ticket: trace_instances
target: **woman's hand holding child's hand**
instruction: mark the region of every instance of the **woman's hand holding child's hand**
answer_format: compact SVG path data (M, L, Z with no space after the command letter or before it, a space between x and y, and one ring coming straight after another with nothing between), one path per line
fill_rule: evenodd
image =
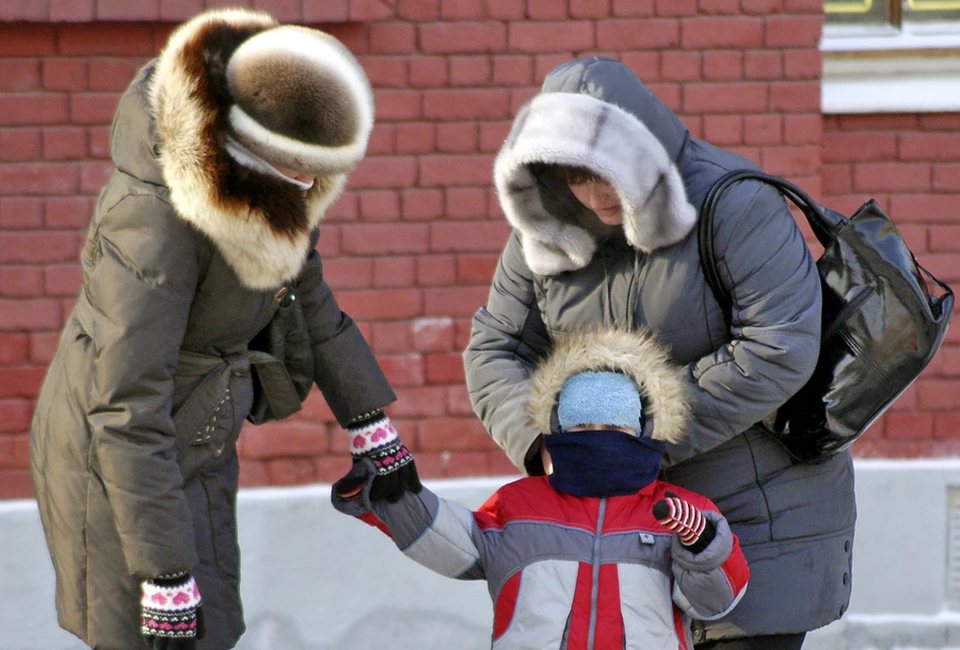
M367 501L386 500L394 504L408 491L419 493L422 489L413 457L400 440L395 429L387 416L380 414L347 429L351 454L354 464L350 471L333 486L333 501L338 510L356 515L352 510L348 512L341 507L345 502L364 501L363 511L368 510Z

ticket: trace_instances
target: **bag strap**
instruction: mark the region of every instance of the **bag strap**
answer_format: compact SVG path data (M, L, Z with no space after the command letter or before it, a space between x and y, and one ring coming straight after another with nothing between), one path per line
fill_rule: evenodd
M698 227L698 246L701 265L707 282L724 315L728 329L732 318L732 297L723 284L719 275L713 243L713 216L721 194L734 183L744 180L756 180L775 187L801 210L821 245L827 247L849 223L849 219L835 212L826 210L799 187L783 178L752 170L734 170L721 177L709 189L700 212ZM953 310L953 291L949 286L939 280L918 263L914 254L910 253L917 271L917 279L928 296L926 279L932 280L944 293L939 299L930 301L931 309L938 318L945 311Z
M803 212L820 243L825 246L835 238L835 233L845 225L846 219L838 215L828 215L821 206L799 187L782 178L757 171L743 169L729 172L716 181L708 191L700 211L698 226L698 246L701 265L706 281L720 307L729 329L732 318L732 297L723 285L718 271L713 243L713 223L714 213L722 193L735 183L744 180L756 180L775 187Z

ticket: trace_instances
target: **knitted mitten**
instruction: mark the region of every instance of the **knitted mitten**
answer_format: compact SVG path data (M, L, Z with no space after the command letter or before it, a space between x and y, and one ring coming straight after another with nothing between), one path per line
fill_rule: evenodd
M412 455L401 442L395 429L387 416L379 411L369 417L351 424L347 429L350 451L354 463L364 458L369 458L376 468L377 476L373 483L369 497L373 501L384 499L392 503L397 502L407 490L418 494L422 488ZM334 490L343 498L348 499L357 497L362 484L355 481L349 481L345 478L334 485Z
M149 647L153 650L196 650L198 639L202 638L204 633L202 617L200 610L201 598L195 580L187 572L145 580L142 584L141 611L141 631Z
M715 526L703 516L702 512L691 504L681 499L671 492L666 492L666 498L656 502L653 507L653 514L661 525L677 534L682 545L692 553L697 554L708 546L715 536Z

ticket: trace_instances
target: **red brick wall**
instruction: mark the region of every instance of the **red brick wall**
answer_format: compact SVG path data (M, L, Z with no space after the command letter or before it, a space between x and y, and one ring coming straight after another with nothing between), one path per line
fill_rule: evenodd
M938 278L956 288L960 287L960 114L909 114L901 115L833 116L824 119L822 183L824 202L849 214L870 197L875 199L892 218L922 265ZM927 457L960 455L960 327L955 322L942 349L917 381L853 447L858 455L868 457Z
M821 0L265 0L252 3L284 20L321 26L343 40L358 56L375 86L377 119L367 158L352 177L348 191L330 211L319 245L329 280L345 310L357 319L400 397L388 411L416 456L424 477L500 474L514 471L472 413L464 387L460 353L467 341L471 314L485 301L489 280L508 230L491 189L491 163L515 113L553 66L580 54L603 53L629 64L684 120L695 135L735 150L820 194L822 173L831 195L847 195L828 171L835 166L858 167L821 151L823 132L819 106ZM0 498L29 496L27 431L33 400L79 285L77 256L94 198L109 171L108 130L117 99L138 66L156 53L175 24L216 1L193 0L41 0L25 3L0 3ZM245 429L240 442L244 485L281 485L334 480L347 469L345 438L316 391L302 412L287 422ZM949 379L950 349L937 362L937 372L902 401L884 425L895 432L912 422L928 423L908 450L871 444L869 448L911 455L935 453L960 398ZM944 205L923 240L924 261L939 270L949 266L949 223ZM934 180L931 161L951 151L934 140L926 163L916 163L918 139L893 164L925 165ZM918 137L931 122L913 121ZM831 122L830 145L843 123ZM938 183L950 191L947 171ZM900 127L876 127L891 134Z

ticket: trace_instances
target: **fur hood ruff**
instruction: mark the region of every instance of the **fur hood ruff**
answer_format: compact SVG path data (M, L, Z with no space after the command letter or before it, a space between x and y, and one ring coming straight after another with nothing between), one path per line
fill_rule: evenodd
M545 434L552 431L552 419L558 396L568 378L580 372L601 370L621 372L635 382L642 397L645 421L653 423L652 438L671 443L679 442L685 435L691 416L688 389L682 375L682 369L670 361L668 349L645 330L630 331L624 328L597 328L572 332L555 345L547 358L537 368L530 379L530 394L527 411L532 427Z
M258 291L273 288L298 276L310 249L310 235L345 184L346 172L319 176L305 197L296 186L241 166L225 151L224 143L229 113L235 107L227 90L225 74L228 58L245 39L279 24L266 12L235 8L206 11L175 29L158 59L147 92L159 144L158 161L173 204L180 217L209 237L245 286ZM363 75L357 67L344 65L343 77Z
M588 95L563 92L549 92L537 95L522 107L514 121L512 130L497 156L494 167L494 179L501 206L509 223L521 233L527 265L535 273L548 276L581 268L589 263L596 250L596 240L586 229L551 212L544 201L540 184L528 166L532 163L553 163L587 168L609 181L616 191L622 208L624 233L631 246L647 253L678 243L692 231L697 219L697 211L688 201L681 175L662 144L646 125L631 113L612 104Z

